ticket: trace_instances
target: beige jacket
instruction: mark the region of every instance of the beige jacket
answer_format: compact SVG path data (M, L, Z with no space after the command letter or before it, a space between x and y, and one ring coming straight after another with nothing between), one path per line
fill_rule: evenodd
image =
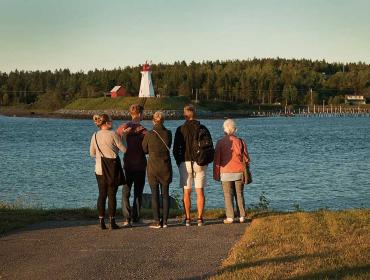
M104 156L108 158L115 158L119 155L119 150L124 153L125 153L127 149L118 135L114 131L110 130L101 130L96 133L96 138L100 149ZM96 144L95 137L95 132L91 138L90 149L90 157L96 157L95 172L98 175L102 175L101 160L101 154Z

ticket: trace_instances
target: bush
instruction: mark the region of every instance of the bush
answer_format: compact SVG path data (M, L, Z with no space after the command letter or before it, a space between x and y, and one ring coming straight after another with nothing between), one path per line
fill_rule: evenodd
M4 106L8 106L9 104L9 96L6 92L2 97L2 105Z
M37 97L37 101L36 102L34 105L35 108L43 109L56 110L64 107L64 103L62 99L61 95L55 92L48 92L44 94Z

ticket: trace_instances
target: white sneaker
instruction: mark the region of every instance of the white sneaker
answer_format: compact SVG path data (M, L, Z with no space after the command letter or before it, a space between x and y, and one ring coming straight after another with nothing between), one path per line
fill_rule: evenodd
M231 224L235 221L234 220L233 218L227 218L223 220L223 223L226 224Z
M197 219L197 225L200 226L204 226L205 223L204 222L203 218L199 219Z
M127 227L125 228L130 227L132 226L130 222L126 221L123 222L123 227Z
M239 220L240 223L244 223L245 221L245 217L240 217Z

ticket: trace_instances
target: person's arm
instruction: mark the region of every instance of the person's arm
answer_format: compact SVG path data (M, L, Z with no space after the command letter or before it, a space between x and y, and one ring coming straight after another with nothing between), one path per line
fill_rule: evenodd
M121 139L125 139L127 135L131 129L131 128L128 124L124 124L124 123L122 124L117 128L116 133Z
M91 139L90 146L90 155L91 157L95 157L96 155L95 139L95 133L94 133Z
M177 164L178 165L180 164L183 156L182 154L183 152L184 140L183 136L181 132L181 126L177 128L175 135L173 149L173 154Z
M127 136L132 129L131 127L126 125L127 124L122 124L116 131L116 133L122 141L123 144L126 148L127 150Z
M220 141L218 141L216 145L214 158L213 167L213 174L214 180L219 181L220 181L220 163L221 153L220 149L221 149Z
M122 153L126 153L127 149L127 148L123 143L121 139L117 133L114 133L113 139L115 143L115 144Z
M149 133L146 133L143 139L142 144L142 148L145 154L148 154L149 152L148 145L149 137Z
M247 146L246 142L243 140L242 139L242 143L244 147L244 152L243 157L247 165L251 164L250 163L250 159Z

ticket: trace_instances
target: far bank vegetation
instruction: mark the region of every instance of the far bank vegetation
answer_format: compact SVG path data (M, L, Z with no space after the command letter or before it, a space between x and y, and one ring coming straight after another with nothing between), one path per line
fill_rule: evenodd
M336 105L344 103L344 95L349 94L365 95L370 98L370 65L362 63L329 63L324 60L320 61L287 59L257 59L245 60L192 62L188 64L184 61L171 64L151 64L153 81L156 93L162 97L184 97L190 100L196 99L206 102L232 102L252 106L264 104L312 105L321 103ZM116 85L123 85L130 96L137 96L139 90L141 75L141 65L133 67L118 68L111 70L102 69L85 72L72 72L68 69L61 69L53 71L22 71L16 70L9 73L0 72L0 106L13 106L24 105L34 108L54 110L65 106L80 98L88 98L101 97Z

